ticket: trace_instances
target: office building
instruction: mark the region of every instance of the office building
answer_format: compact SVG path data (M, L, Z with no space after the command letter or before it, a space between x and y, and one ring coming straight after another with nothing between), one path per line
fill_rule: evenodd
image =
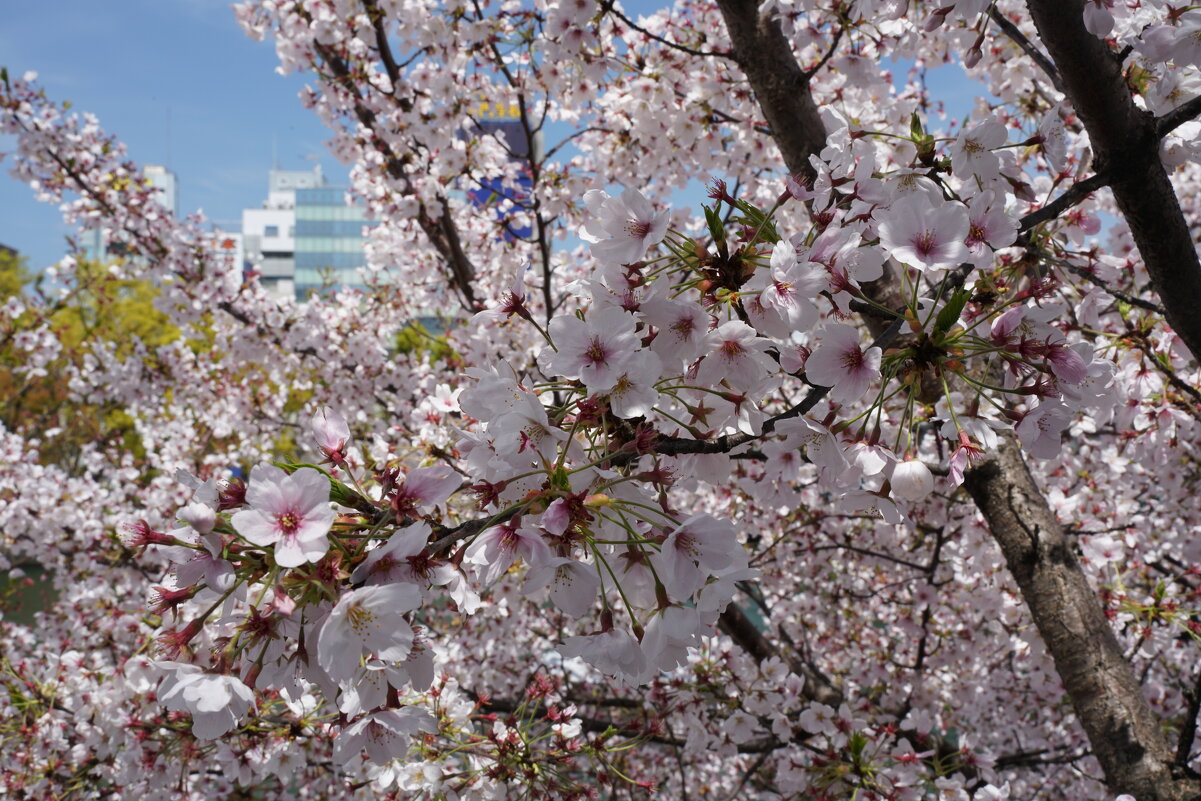
M294 294L295 209L297 192L326 186L325 179L319 164L310 171L296 171L273 169L268 173L268 197L263 206L257 209L245 209L242 214L243 245L248 269L257 273L263 287L271 294L279 296L290 296Z
M357 270L364 265L363 230L367 223L363 209L346 203L346 189L328 186L320 166L316 165L311 171L270 170L268 198L261 209L245 209L242 216L243 243L248 269L258 274L260 282L268 292L277 296L294 296L300 299L329 287L362 286Z
M295 194L295 294L301 300L310 293L330 287L359 287L363 286L358 270L364 266L364 227L369 225L362 208L346 204L346 189L330 187L298 189Z

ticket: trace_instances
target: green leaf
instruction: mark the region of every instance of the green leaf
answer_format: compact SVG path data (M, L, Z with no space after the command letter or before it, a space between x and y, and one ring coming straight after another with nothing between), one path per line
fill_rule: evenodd
M971 294L961 287L957 287L947 303L939 313L935 321L934 334L936 338L941 336L950 330L957 322Z
M916 143L925 138L926 135L920 118L916 111L912 113L910 125L910 130L912 139Z
M725 241L724 228L720 217L715 210L707 206L703 207L709 232L715 243Z
M741 219L743 223L759 232L758 236L750 244L760 242L777 243L780 238L774 226L767 215L763 211L747 202L741 199L737 201L737 206L743 215Z

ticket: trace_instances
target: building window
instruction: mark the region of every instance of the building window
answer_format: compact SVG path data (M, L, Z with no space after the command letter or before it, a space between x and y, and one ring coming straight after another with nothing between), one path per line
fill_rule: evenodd
M277 237L279 234L279 227L276 225L269 225L264 227L264 237Z

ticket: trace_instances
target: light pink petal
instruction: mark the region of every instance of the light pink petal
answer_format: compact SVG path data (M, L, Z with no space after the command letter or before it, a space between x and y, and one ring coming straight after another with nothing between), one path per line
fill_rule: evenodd
M237 512L231 518L231 522L238 533L247 540L255 545L266 546L274 544L283 534L275 523L256 508Z

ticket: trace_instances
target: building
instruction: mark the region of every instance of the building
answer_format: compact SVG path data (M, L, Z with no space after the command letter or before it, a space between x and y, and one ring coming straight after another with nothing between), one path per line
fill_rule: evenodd
M327 287L362 287L358 270L365 265L364 248L364 229L369 223L362 208L347 204L344 188L323 187L298 189L295 194L295 294L302 299L312 292L321 291Z
M143 169L143 174L159 192L158 200L163 207L171 212L174 217L179 217L179 207L177 187L177 176L164 166L156 165L146 165Z
M242 214L243 245L247 267L258 274L262 285L269 293L278 296L294 295L296 202L296 192L325 187L325 179L319 164L310 171L295 171L272 169L268 175L268 197L263 206L257 209L245 209Z
M493 208L497 219L503 223L502 235L507 241L531 235L532 230L528 225L514 226L510 221L510 215L516 210L528 210L532 185L532 174L529 168L530 161L541 157L541 131L531 140L522 119L522 109L517 103L491 102L482 97L474 111L476 128L480 134L494 136L503 141L509 152L509 160L521 167L515 182L497 178L487 179L466 191L473 205L482 208Z
M228 232L216 227L208 235L207 245L215 257L228 263L230 267L244 270L245 260L243 240L243 235L236 232Z
M268 199L262 208L243 210L242 231L247 267L258 274L261 283L268 292L277 296L293 296L302 299L312 292L339 286L362 286L357 270L364 265L363 230L367 223L363 209L346 203L346 189L328 186L320 166L316 165L311 171L271 170L269 174Z

